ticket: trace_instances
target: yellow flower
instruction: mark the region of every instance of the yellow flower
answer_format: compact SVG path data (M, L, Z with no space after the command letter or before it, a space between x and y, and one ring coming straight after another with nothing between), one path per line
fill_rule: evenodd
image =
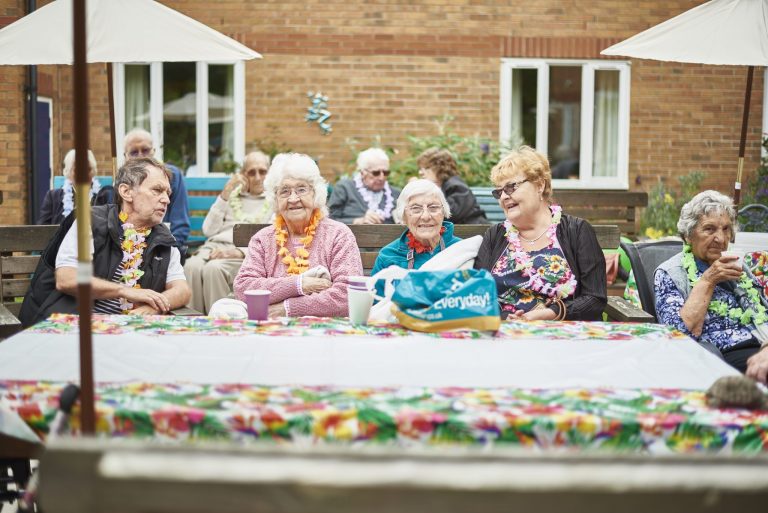
M648 227L645 232L646 236L652 239L656 239L660 238L664 236L664 232L661 230L656 228L650 227Z
M670 205L674 204L674 199L669 193L665 193L664 197L664 201L665 203Z

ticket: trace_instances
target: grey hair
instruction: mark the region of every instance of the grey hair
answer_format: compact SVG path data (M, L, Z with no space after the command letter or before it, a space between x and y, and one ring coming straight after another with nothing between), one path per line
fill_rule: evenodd
M411 197L423 194L431 194L438 197L443 208L444 218L447 219L451 216L450 207L441 189L434 183L425 179L418 179L410 182L403 188L398 198L393 216L395 222L403 224L405 209Z
M358 171L366 170L370 162L374 160L386 160L388 167L389 165L389 158L385 151L380 148L371 147L359 153L356 162Z
M146 138L154 145L152 134L146 130L141 128L134 128L124 135L123 142L123 150L125 151L126 146L129 140L137 137Z
M681 237L687 241L698 223L702 217L713 214L726 213L729 217L735 231L736 228L736 211L731 198L719 192L712 190L707 190L697 194L682 207L679 219L677 225L677 229Z
M171 171L161 162L149 157L139 157L141 158L132 159L123 164L118 171L114 182L115 202L118 207L122 208L123 199L119 191L120 185L124 184L128 185L130 189L134 189L140 186L149 174L148 167L155 167L161 169L167 177L169 184L172 183Z
M328 190L327 183L320 173L319 168L314 160L307 155L298 153L283 153L275 156L264 180L264 185L267 201L275 212L277 212L277 190L285 179L303 180L310 184L314 191L314 206L327 215L328 212L326 206Z
M248 153L245 157L243 161L241 166L241 170L245 171L245 165L246 161L250 158L260 158L266 161L268 168L271 163L271 159L269 155L261 151L257 150Z
M74 148L68 151L63 160L63 176L68 180L72 181L74 176L76 152ZM87 156L89 167L93 169L95 175L97 172L97 162L92 151L88 149Z

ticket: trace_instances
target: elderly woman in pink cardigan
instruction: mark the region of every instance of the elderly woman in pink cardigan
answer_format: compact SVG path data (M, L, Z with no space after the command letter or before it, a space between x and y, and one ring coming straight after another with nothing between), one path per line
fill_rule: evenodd
M315 162L307 155L291 153L276 156L264 181L266 199L273 207L276 215L274 225L261 230L253 236L249 244L247 254L234 282L234 289L237 299L244 300L244 291L252 289L267 289L271 291L269 317L314 315L319 316L348 316L347 291L348 276L359 276L363 274L362 263L354 235L347 226L327 217L327 186Z

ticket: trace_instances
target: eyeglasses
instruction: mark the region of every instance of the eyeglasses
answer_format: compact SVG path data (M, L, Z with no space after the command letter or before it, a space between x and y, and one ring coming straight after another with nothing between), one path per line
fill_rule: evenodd
M259 168L261 169L249 169L245 171L245 175L249 177L255 177L257 173L261 176L266 176L268 172L268 169L264 168Z
M491 193L496 200L500 199L503 192L510 196L524 183L528 181L528 179L525 179L518 182L510 182L506 184L502 187L497 189L492 189Z
M365 172L370 174L375 177L378 177L382 175L385 177L388 177L391 171L382 169L383 170L365 170Z
M279 198L285 199L290 198L294 191L298 197L302 197L308 194L313 191L313 188L309 186L299 186L294 188L286 187L279 190L277 194Z
M143 147L139 148L132 149L128 152L128 156L133 157L138 157L140 156L145 157L150 156L153 152L153 147Z
M407 207L407 211L412 215L417 216L421 216L426 209L430 216L433 216L443 212L443 206L436 204L432 204L430 205L414 205Z

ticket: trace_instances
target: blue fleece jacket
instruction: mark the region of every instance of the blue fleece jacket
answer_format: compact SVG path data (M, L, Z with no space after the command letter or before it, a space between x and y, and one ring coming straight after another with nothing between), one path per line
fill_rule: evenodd
M176 167L167 163L166 165L170 170L172 175L171 180L171 194L169 207L163 220L165 222L170 222L172 234L176 240L176 247L179 248L185 246L190 232L190 225L188 204L186 186L181 171Z

